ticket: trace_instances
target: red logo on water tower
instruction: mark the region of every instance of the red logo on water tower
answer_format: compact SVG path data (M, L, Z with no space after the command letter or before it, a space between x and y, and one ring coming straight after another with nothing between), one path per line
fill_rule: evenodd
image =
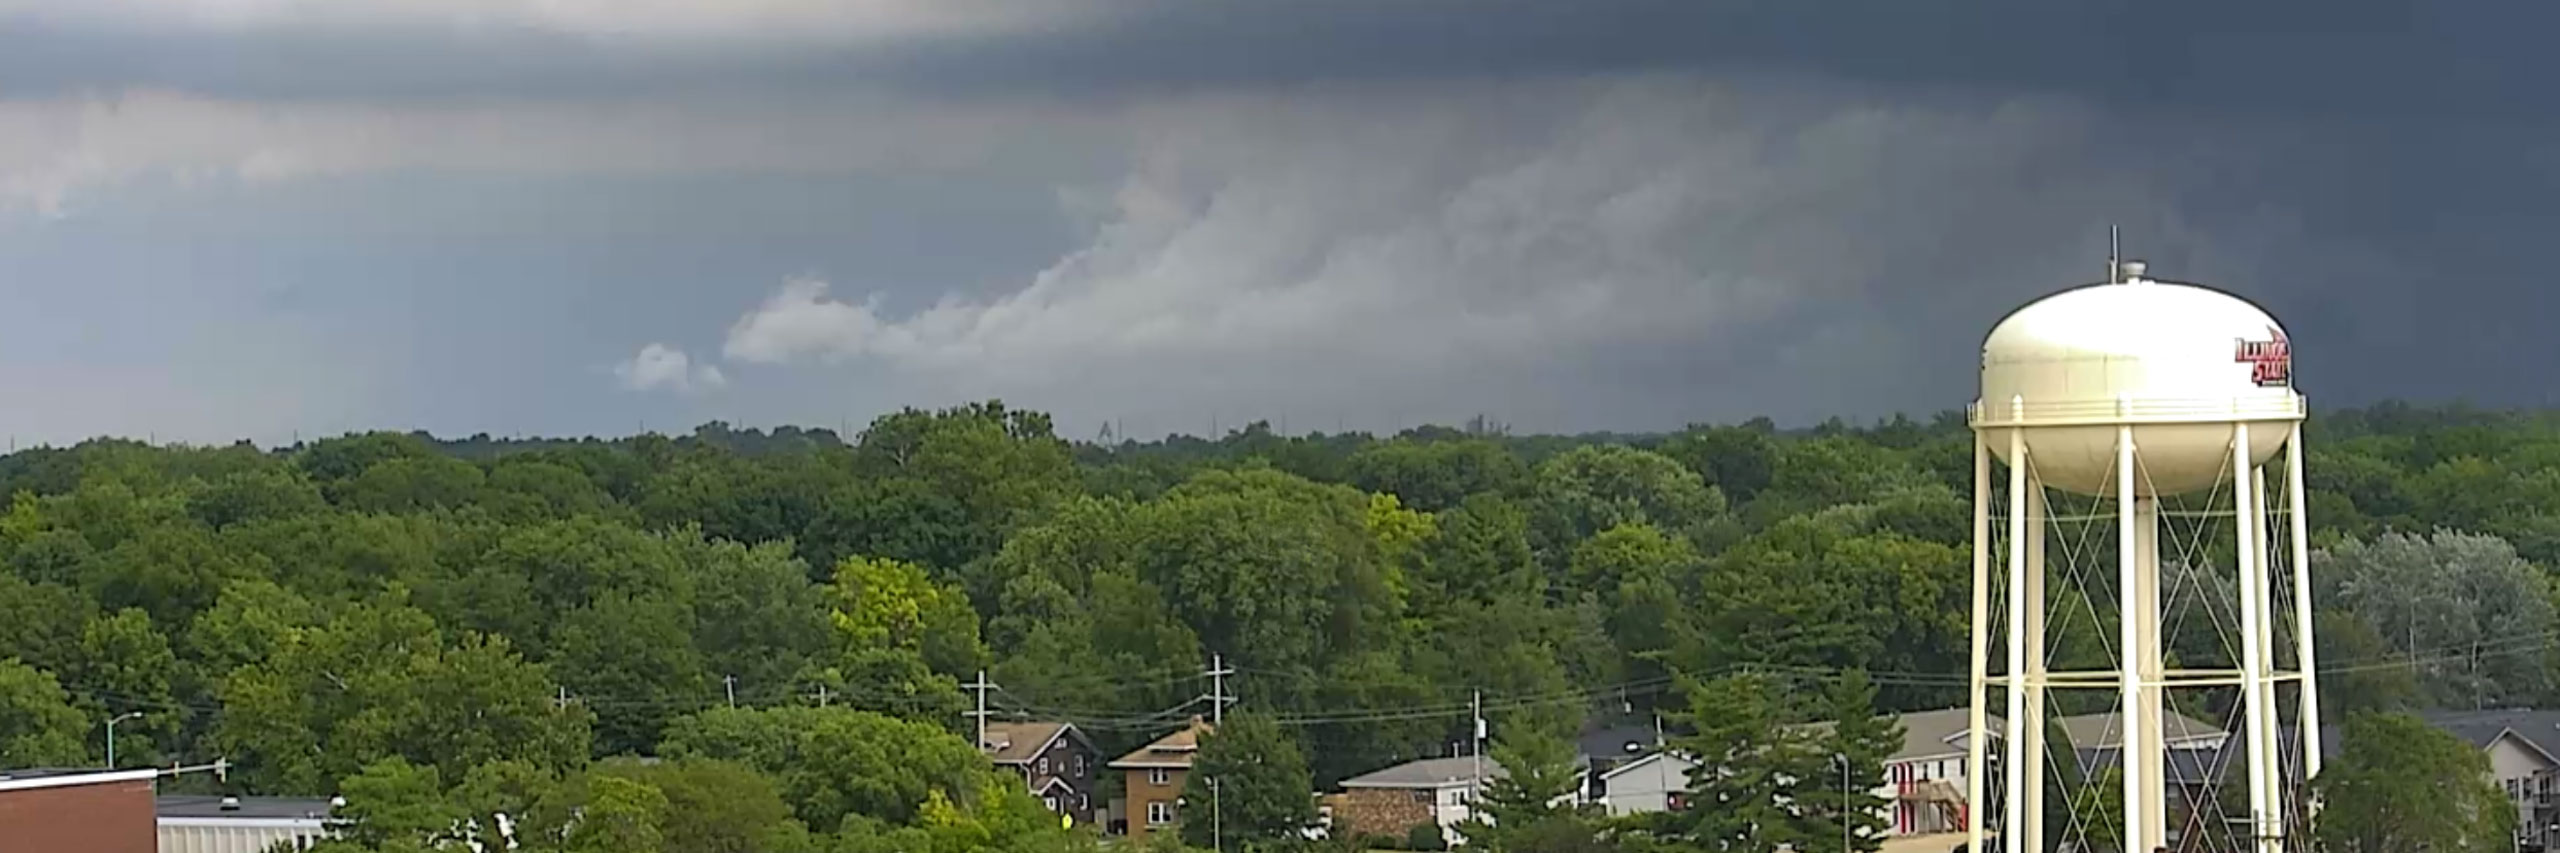
M2290 360L2289 341L2280 329L2269 327L2270 339L2255 341L2235 338L2235 362L2252 364L2252 381L2259 386L2286 386L2290 380Z

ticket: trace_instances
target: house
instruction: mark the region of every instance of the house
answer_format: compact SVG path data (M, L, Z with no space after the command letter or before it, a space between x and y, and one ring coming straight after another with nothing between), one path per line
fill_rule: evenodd
M339 801L309 798L237 797L201 795L164 795L156 798L155 807L159 850L174 853L269 853L278 849L306 850L329 837L328 816Z
M1013 769L1050 811L1086 824L1094 819L1093 790L1100 755L1090 740L1074 725L1060 722L992 721L985 724L981 736L981 748L996 766Z
M153 795L156 778L164 771L149 768L117 771L79 770L34 770L0 771L0 835L9 850L41 850L50 853L153 853L157 848L153 819Z
M1617 767L1642 758L1661 748L1664 737L1664 730L1655 722L1624 722L1616 724L1596 726L1585 730L1576 740L1576 764L1584 773L1581 801L1591 803L1605 802L1607 795L1606 786L1609 772Z
M1494 759L1459 756L1410 761L1341 781L1343 793L1329 800L1333 833L1402 838L1416 825L1437 824L1445 840L1454 844L1462 840L1455 827L1472 816L1472 805L1483 785L1505 777L1505 771Z
M1109 763L1108 768L1125 772L1125 785L1119 813L1112 819L1121 823L1130 839L1143 839L1152 831L1176 824L1187 776L1198 751L1201 738L1213 728L1195 715L1184 728L1159 738Z
M1612 816L1648 812L1677 811L1686 807L1685 797L1696 761L1674 751L1656 750L1632 761L1620 762L1603 773L1599 782L1591 787L1602 792L1596 801Z

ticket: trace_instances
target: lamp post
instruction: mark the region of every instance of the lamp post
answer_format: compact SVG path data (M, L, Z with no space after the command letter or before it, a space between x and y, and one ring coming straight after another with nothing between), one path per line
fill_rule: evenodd
M1851 764L1845 754L1835 752L1832 756L1841 768L1842 788L1841 818L1842 826L1843 853L1848 853L1852 850L1851 831L1851 797L1852 771Z
M111 770L115 768L115 727L120 722L141 717L143 713L136 711L112 717L106 724L105 729L106 759L107 768Z

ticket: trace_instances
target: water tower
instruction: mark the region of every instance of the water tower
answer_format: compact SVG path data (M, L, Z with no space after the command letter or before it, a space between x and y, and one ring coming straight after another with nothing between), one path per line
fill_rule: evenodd
M2182 836L2202 827L2240 837L2253 853L2277 853L2296 846L2307 804L2287 796L2318 771L2317 741L2297 734L2317 731L2317 701L2308 592L2301 436L2305 402L2293 388L2288 338L2272 316L2241 298L2203 286L2148 278L2144 263L2109 259L2107 280L2034 300L1997 323L1983 346L1981 396L1968 413L1976 438L1971 686L1972 718L1967 770L1968 836L1974 851L1994 832L2006 853L2043 853L2050 828L2044 825L2046 700L2063 691L2111 691L2113 749L2123 783L2120 819L2109 802L2100 810L2125 852L2149 853L2170 843L2167 747L2192 748L2196 732L2164 728L2163 696L2171 690L2219 691L2237 724L2208 750L2182 756L2178 768L2244 763L2248 814L2181 821ZM2178 578L2210 578L2209 611L2234 614L2239 640L2222 659L2163 662L2162 549L2188 545L2186 533L2163 539L2164 514L2215 546L2173 556ZM2084 611L2113 668L2055 666L2048 651L2049 585L2073 585L2072 611ZM2291 655L2278 655L2277 586L2289 589ZM2279 684L2295 684L2298 729L2279 719ZM2075 518L2089 525L2079 538L2058 537L2049 562L2047 532ZM2281 456L2281 496L2270 494L2267 479ZM2005 710L1991 704L1994 687L2005 691ZM1992 610L1995 587L2005 599L2003 611Z

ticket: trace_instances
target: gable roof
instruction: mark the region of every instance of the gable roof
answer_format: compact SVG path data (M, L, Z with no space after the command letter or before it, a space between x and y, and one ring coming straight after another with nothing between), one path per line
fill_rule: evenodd
M981 748L995 764L1006 765L1026 764L1043 754L1061 737L1071 738L1091 749L1091 744L1079 729L1068 723L1028 721L987 722Z
M1658 750L1638 759L1624 763L1602 774L1601 779L1607 780L1659 762L1670 761L1687 766L1683 770L1696 768L1697 762L1673 750Z
M2415 712L2421 720L2485 750L2502 737L2510 737L2532 751L2560 765L2560 710L2522 709L2497 710L2444 710ZM2322 725L2320 732L2323 757L2334 758L2341 756L2343 731L2337 723Z
M1660 748L1660 739L1656 729L1650 725L1627 724L1590 729L1576 738L1577 765L1594 761L1622 761L1640 756Z
M1375 788L1441 789L1468 785L1475 780L1476 760L1469 756L1418 759L1343 780L1340 784L1346 789ZM1507 774L1498 762L1487 755L1482 762L1483 780L1488 781L1504 778Z
M1117 769L1138 769L1153 768L1188 769L1196 756L1201 736L1212 730L1212 726L1195 715L1184 728L1161 737L1111 762L1106 766Z

